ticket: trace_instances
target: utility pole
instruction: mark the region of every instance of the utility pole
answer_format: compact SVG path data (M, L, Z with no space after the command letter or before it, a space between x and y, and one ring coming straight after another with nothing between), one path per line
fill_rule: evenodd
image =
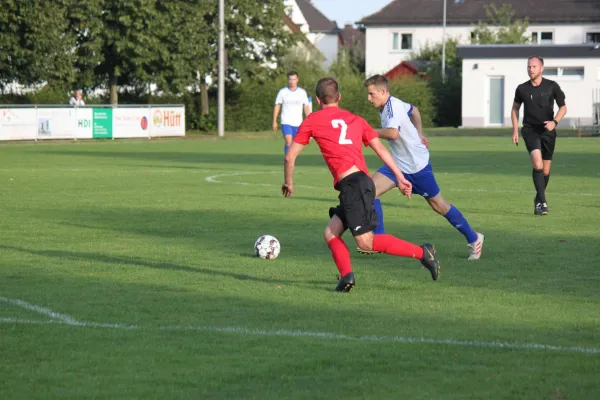
M447 0L443 0L443 36L442 57L442 72L441 70L442 77L442 81L445 82L446 72L445 66L446 62L446 18Z
M225 25L224 21L225 19L224 0L219 0L219 24L218 57L219 61L218 70L218 136L222 137L224 136L225 116L225 92L224 88L225 82Z

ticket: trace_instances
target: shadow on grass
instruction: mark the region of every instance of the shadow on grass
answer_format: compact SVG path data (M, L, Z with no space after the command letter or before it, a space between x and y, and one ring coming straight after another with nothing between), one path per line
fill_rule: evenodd
M272 284L280 284L300 286L333 284L333 281L315 280L309 281L305 280L299 281L270 279L258 276L254 276L246 274L234 273L223 270L217 270L199 267L186 266L163 262L156 262L137 257L121 257L97 253L53 250L38 250L12 246L0 245L0 249L16 251L44 257L56 258L64 260L75 260L124 266L132 266L191 273L196 273L233 278L234 279L261 282ZM256 258L245 252L242 256Z
M71 150L43 150L47 154L67 156L82 156L98 158L126 159L144 161L156 161L176 163L216 164L229 164L233 173L237 168L246 168L253 165L283 167L283 154L266 153L252 154L231 152L225 153L201 151L193 152L168 152L164 151L152 152L113 151L90 149L82 150L75 148ZM469 173L489 175L513 175L517 172L530 172L530 163L526 154L518 152L488 151L481 149L481 151L448 151L440 150L432 152L431 157L435 171L450 173ZM564 176L597 176L598 170L589 166L599 165L597 153L556 152L553 170ZM297 166L321 166L325 168L323 157L319 154L303 153L298 157ZM382 165L381 161L369 151L364 151L370 168L377 168Z
M313 266L316 261L330 266L321 276L333 277L336 271L328 249L322 239L322 233L328 218L325 207L321 218L314 214L302 215L302 211L282 215L277 211L262 208L252 213L236 210L198 210L100 209L47 210L41 217L55 220L57 224L83 229L82 234L106 230L146 241L151 237L175 240L183 246L191 246L190 251L194 254L215 253L215 243L227 244L218 249L218 256L210 255L214 268L205 270L207 274L220 274L238 279L272 281L257 274L251 275L220 270L219 266L226 258L228 263L248 263L241 258L250 257L255 239L265 233L273 234L281 241L283 250L281 258L299 268L303 262ZM479 287L488 286L526 293L547 293L566 292L579 296L599 296L594 282L600 282L600 270L588 268L600 258L600 248L594 238L577 236L567 231L559 236L523 230L511 224L505 229L477 226L486 236L482 260L471 262L465 260L468 253L464 237L441 218L424 208L429 218L437 218L434 226L418 219L386 221L386 231L412 243L435 243L443 268L442 282L448 280L449 284ZM413 270L421 265L416 260L380 255L370 257L360 256L354 252L355 243L347 232L343 237L350 249L354 268L358 271L368 268L391 274L401 278L406 269ZM113 263L136 263L155 268L176 269L188 272L202 270L202 267L182 266L158 262L148 262L136 257L116 258L99 254L81 253L73 256ZM48 255L59 257L70 255L59 251ZM320 285L326 281L312 280ZM159 239L155 246L162 245Z

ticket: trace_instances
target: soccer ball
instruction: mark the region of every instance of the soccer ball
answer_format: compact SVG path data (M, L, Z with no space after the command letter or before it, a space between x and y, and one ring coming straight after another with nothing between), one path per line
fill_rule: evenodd
M279 241L274 236L268 235L262 235L255 241L254 247L255 255L263 259L273 260L278 257L281 247Z

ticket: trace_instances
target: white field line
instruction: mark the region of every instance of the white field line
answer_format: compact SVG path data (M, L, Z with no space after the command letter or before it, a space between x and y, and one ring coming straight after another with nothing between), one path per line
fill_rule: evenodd
M212 175L205 178L206 182L231 185L261 186L280 187L280 185L276 184L243 182L229 182L221 180L220 178L247 175L270 174L283 173L281 172L272 172L256 171L252 172L248 171L243 171L239 172L235 172ZM443 191L457 192L492 193L500 193L525 194L529 195L534 194L534 191L521 190L499 189L456 188L448 187L444 187ZM579 196L600 197L600 193L562 192L553 192L552 196ZM295 187L310 189L327 190L332 188L330 187L322 187L303 185L295 185Z
M252 336L305 337L317 339L354 341L376 343L426 344L485 348L489 349L536 350L555 351L571 353L600 354L600 348L573 346L566 346L530 343L468 340L439 339L420 337L388 336L356 336L326 332L316 332L297 330L287 330L283 329L275 330L250 329L234 327L196 326L175 325L152 327L146 327L130 324L88 322L77 320L67 315L54 312L46 308L28 303L22 300L0 297L0 301L12 304L31 311L37 312L53 319L45 321L14 318L0 318L0 324L59 324L78 327L105 328L119 330L162 330L185 331L197 331L236 334L244 336Z

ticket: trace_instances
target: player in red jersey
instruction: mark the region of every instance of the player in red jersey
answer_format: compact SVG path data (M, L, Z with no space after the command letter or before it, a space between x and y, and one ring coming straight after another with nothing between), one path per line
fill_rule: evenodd
M335 290L342 292L349 292L355 284L348 248L340 236L349 228L359 248L363 250L376 251L392 255L419 259L430 272L434 281L438 279L440 266L433 245L428 243L420 246L407 242L388 234L374 235L373 230L377 225L377 217L373 205L375 197L375 186L369 174L362 151L362 145L369 146L394 173L402 193L410 198L412 187L395 164L390 154L379 139L377 134L364 119L338 107L341 97L336 79L324 78L317 83L316 96L321 110L312 113L303 121L285 158L285 181L280 192L286 197L293 196L293 173L297 156L309 142L311 137L316 141L333 177L334 188L339 192L339 205L329 210L330 220L325 229L324 238L330 250L341 277Z

